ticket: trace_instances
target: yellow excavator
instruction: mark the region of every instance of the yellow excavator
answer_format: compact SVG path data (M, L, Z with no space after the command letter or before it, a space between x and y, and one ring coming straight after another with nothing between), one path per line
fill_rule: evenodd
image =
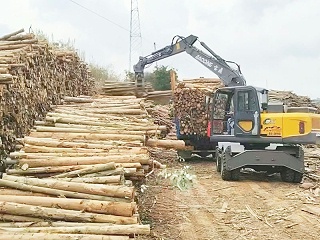
M245 85L246 81L240 70L240 66L234 62L225 60L215 53L205 43L199 42L209 53L204 52L195 47L194 43L199 39L195 36L191 35L187 37L175 36L172 40L171 44L145 57L140 57L139 61L134 67L137 92L144 92L144 67L148 64L183 52L187 53L213 72L221 79L226 87L220 88L207 98L208 114L208 129L206 137L198 136L182 136L177 133L178 138L189 142L198 149L205 148L215 149L215 154L217 169L223 180L239 180L241 169L249 168L259 171L266 171L270 173L280 173L282 180L288 182L301 182L304 171L304 155L302 144L320 144L320 115L315 113L314 109L308 108L286 108L283 104L279 105L268 103L268 89ZM236 70L231 67L230 63L238 65ZM177 124L179 125L179 118Z

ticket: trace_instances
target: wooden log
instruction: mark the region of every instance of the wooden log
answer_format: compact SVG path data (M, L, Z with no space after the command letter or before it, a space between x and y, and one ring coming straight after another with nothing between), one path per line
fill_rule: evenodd
M131 143L129 142L115 141L111 141L99 144L99 143L82 142L76 141L71 142L65 141L60 141L56 139L48 138L27 137L25 137L22 141L26 144L31 145L47 147L62 148L75 148L96 149L100 149L109 150L113 149L117 147L117 145L126 145ZM152 134L157 133L154 131L147 131L144 133L148 135Z
M129 236L115 236L107 235L85 234L67 234L45 233L22 233L18 234L10 232L1 231L0 238L0 240L35 240L43 239L48 240L68 240L72 239L83 240L129 240Z
M124 198L115 198L103 196L82 193L69 191L50 188L35 186L22 183L18 182L14 182L2 179L0 179L0 186L8 187L17 189L25 191L30 191L40 193L42 193L55 196L62 196L71 198L84 199L98 200L105 201L123 201L127 202L132 201Z
M9 175L4 175L1 180L5 180L19 183L23 183L36 186L49 188L67 191L77 192L81 193L97 195L105 196L109 197L122 198L133 199L134 195L134 187L116 186L110 186L102 184L91 184L72 182L66 182L54 179L39 179L35 178L21 177Z
M44 161L42 160L44 159L20 159L19 162L20 165L26 164L30 167L37 167L42 166L40 167L53 166L63 166L80 165L103 164L112 162L119 163L130 163L137 162L143 164L149 164L150 159L148 155L144 154L140 154L138 155L115 155L105 156L99 157L101 156L93 157L95 156L83 157L53 157Z
M75 153L82 152L86 153L91 152L106 152L106 150L104 149L95 149L77 148L65 148L51 147L39 146L25 145L24 147L24 151L27 153L40 153L38 152L47 153L59 153L64 152Z
M16 189L6 188L0 188L0 196L2 195L6 195L23 196L38 196L47 197L50 195L39 193L29 191L31 192L29 192Z
M93 165L82 169L76 170L70 172L64 173L59 175L60 178L67 178L85 175L87 174L99 172L109 170L114 170L116 167L114 162L112 162L108 163L99 165Z
M122 120L123 123L118 122L117 124L110 124L106 123L105 126L95 126L87 125L73 124L55 123L54 125L55 127L68 128L83 128L99 130L105 129L116 130L120 128L124 130L143 130L145 131L157 129L158 130L166 130L166 126L162 125L156 125L150 124L146 125L141 123L137 124L133 124L129 125L125 122Z
M144 136L140 135L136 135L116 134L108 134L88 133L47 133L37 132L33 132L29 135L32 137L48 138L48 137L62 140L75 140L79 139L92 140L112 140L131 141L139 141L144 142Z
M72 166L63 166L49 167L45 167L29 168L25 170L21 169L7 169L6 172L9 175L28 175L47 174L56 174L71 171L82 169L87 167L90 165L74 165ZM103 171L103 173L110 173L107 175L103 175L106 176L123 174L123 169L122 167L120 168L116 168L115 170ZM88 174L84 175L88 177Z
M77 199L62 198L33 196L31 199L25 196L0 195L0 201L24 204L38 206L54 208L58 208L70 210L75 210L87 212L106 214L131 217L136 211L136 202L125 203L127 202L113 202L93 200Z
M47 134L41 134L42 136L45 135L45 137L51 137L51 132L54 133L90 133L109 134L121 134L125 131L122 129L117 130L105 129L100 129L94 130L96 129L82 128L61 128L57 127L41 126L35 126L36 131L39 132L44 132ZM148 134L146 135L157 134L161 134L161 130L149 130L145 131L141 130L136 130L132 131L130 130L126 130L125 133L129 135L141 135ZM48 142L49 141L45 139L44 144ZM0 76L0 82L1 80L1 74Z
M44 220L41 218L31 217L23 216L8 214L1 214L0 212L0 221L9 222L41 222ZM0 235L1 237L1 233Z
M146 146L153 147L158 147L168 149L184 150L186 146L185 147L185 142L182 140L174 140L156 139L148 139L146 142Z
M137 217L133 216L134 217L128 217L109 215L93 213L90 213L72 210L59 209L44 207L16 203L0 201L0 212L2 213L23 216L31 216L55 220L75 221L78 222L95 222L121 224L133 224L137 223Z
M59 227L29 227L23 228L25 227L15 228L14 227L8 228L3 228L5 227L0 228L0 231L11 232L21 233L25 232L32 233L37 233L41 232L50 233L54 233L77 234L87 234L110 235L128 235L133 234L146 235L150 234L150 225L143 225L134 224L130 225L110 225L102 226L104 225L98 226L81 226Z
M108 184L113 184L111 183L118 184L124 184L124 182L125 180L123 175L115 175L113 176L95 177L90 177L92 178L86 177L68 178L60 178L61 181L80 182L85 183ZM1 191L0 189L0 193L1 195Z
M23 28L21 29L20 29L12 33L5 35L0 38L0 40L6 40L13 36L14 36L25 31L24 30Z
M113 147L107 151L101 152L63 152L55 153L57 152L36 153L38 152L32 153L27 153L23 151L15 152L11 152L10 155L11 158L18 158L37 159L45 159L59 156L60 157L71 157L92 156L105 156L122 154L126 153L127 154L144 154L148 153L148 151L146 147L137 147L117 146L113 145Z

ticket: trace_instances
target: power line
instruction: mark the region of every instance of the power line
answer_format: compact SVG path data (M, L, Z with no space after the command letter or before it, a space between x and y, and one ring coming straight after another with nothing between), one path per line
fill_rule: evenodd
M90 12L109 22L113 24L126 31L130 32L130 30L116 23L109 19L94 11L84 6L73 0L68 0L71 2Z

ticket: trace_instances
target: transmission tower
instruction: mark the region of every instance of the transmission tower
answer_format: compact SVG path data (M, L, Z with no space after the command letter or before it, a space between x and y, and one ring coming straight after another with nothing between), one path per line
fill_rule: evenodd
M142 39L140 25L139 13L138 4L138 0L131 0L131 4L130 25L130 41L129 62L129 71L131 71L133 66L132 65L132 59L137 62L139 58L139 56L142 56Z

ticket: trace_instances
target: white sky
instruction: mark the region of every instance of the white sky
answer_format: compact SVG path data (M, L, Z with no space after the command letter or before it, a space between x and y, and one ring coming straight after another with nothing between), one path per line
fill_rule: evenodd
M241 65L242 72L246 78L247 84L257 86L280 90L291 90L300 95L307 95L313 98L320 97L320 29L318 25L320 21L320 0L200 0L196 1L186 0L138 0L139 4L142 41L142 53L148 56L154 49L154 41L157 48L162 48L171 43L171 39L176 35L181 35L186 37L191 34L196 35L218 54L225 59L234 61ZM74 40L76 48L85 53L86 62L93 62L103 66L111 66L116 73L123 74L129 67L130 0L73 0L104 17L100 17L68 0L0 0L1 11L0 18L0 36L24 28L27 32L30 26L35 30L41 30L49 36L53 36L55 40ZM186 53L182 53L158 62L157 64L175 68L178 72L179 79L216 76ZM132 65L138 61L137 55L132 58ZM150 67L146 71L153 70L155 63ZM120 27L106 20L107 19L119 25Z

